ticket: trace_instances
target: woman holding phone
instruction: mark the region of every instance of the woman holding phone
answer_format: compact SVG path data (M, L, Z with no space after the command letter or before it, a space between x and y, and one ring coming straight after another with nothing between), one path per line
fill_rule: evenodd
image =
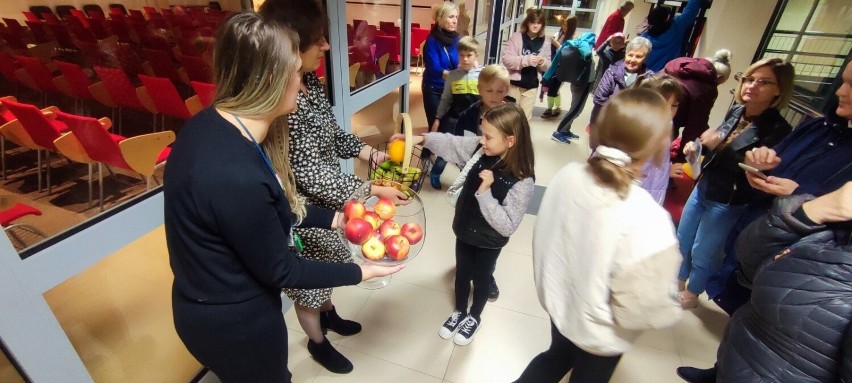
M698 297L705 289L708 280L721 262L723 248L729 232L750 201L754 198L754 191L748 183L743 170L739 166L748 150L760 146L772 147L779 142L791 131L791 127L779 112L791 98L794 78L794 67L789 63L777 58L765 58L751 65L744 73L735 96L736 102L727 113L723 122L718 128L706 130L699 138L704 155L700 179L685 204L677 233L683 260L679 273L678 300L683 308L695 308L698 304ZM693 141L684 145L684 154L688 157L697 149Z

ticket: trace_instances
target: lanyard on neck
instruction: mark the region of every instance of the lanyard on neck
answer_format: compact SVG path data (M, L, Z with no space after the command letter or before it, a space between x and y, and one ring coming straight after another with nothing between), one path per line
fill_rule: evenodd
M237 115L231 114L236 120L251 140L257 150L264 161L268 169L276 179L283 190L283 183L278 173L274 168L269 158L259 145L253 136L242 121Z
M283 191L283 183L281 178L272 165L271 161L242 121L238 116L231 114L236 120L249 138L250 138L269 170L276 179ZM301 253L303 246L302 242L299 236L291 228L289 238L289 246L295 248L297 253Z

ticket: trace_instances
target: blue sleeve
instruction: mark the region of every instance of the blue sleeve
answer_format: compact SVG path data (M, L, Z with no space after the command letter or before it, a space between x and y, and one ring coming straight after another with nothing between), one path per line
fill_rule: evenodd
M423 51L425 72L424 77L429 78L441 78L445 69L446 69L442 58L446 55L439 43L435 39L430 36L426 41Z
M692 24L698 16L703 0L689 0L683 12L675 17L673 24L682 30L685 30L686 26Z

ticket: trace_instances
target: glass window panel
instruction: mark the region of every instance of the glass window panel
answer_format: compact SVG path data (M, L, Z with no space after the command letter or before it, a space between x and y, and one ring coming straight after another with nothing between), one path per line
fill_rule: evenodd
M480 0L476 2L476 20L474 20L475 28L475 34L481 34L487 32L488 25L490 21L491 14L493 6L493 0ZM468 9L472 9L470 6Z
M351 120L352 132L367 144L374 148L387 142L392 134L398 132L394 122L399 112L400 90L397 89L368 105L352 115ZM366 180L368 172L367 162L356 158L354 166L356 175ZM411 96L410 105L422 106L422 97L419 86L411 86L410 91ZM424 112L411 113L413 126L427 126Z
M801 29L810 10L815 0L789 0L778 23L777 28L779 30L784 30L797 31Z
M852 26L849 22L852 18L852 7L850 7L848 0L821 0L818 4L808 26L807 31L812 32L846 34L852 33Z
M565 18L571 15L571 11L564 9L554 9L545 8L543 11L545 19L545 27L550 27L559 28Z
M351 88L354 91L372 83L383 77L401 70L402 54L407 52L402 52L402 42L406 32L402 30L402 9L400 0L378 1L346 2L347 38L349 55L350 73L355 75L354 82L350 81ZM420 21L421 17L416 21L421 27L431 25L431 18Z
M578 32L583 29L591 29L593 25L595 13L593 12L586 12L578 11L575 15L577 19L578 23Z
M592 9L597 9L597 6L599 2L598 0L579 0L575 2L575 8Z

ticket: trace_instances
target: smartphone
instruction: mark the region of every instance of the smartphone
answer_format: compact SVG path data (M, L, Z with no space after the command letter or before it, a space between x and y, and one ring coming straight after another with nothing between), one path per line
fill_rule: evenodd
M764 180L768 179L767 178L767 175L761 171L753 167L743 163L738 163L738 166L743 169L743 170L752 174Z

